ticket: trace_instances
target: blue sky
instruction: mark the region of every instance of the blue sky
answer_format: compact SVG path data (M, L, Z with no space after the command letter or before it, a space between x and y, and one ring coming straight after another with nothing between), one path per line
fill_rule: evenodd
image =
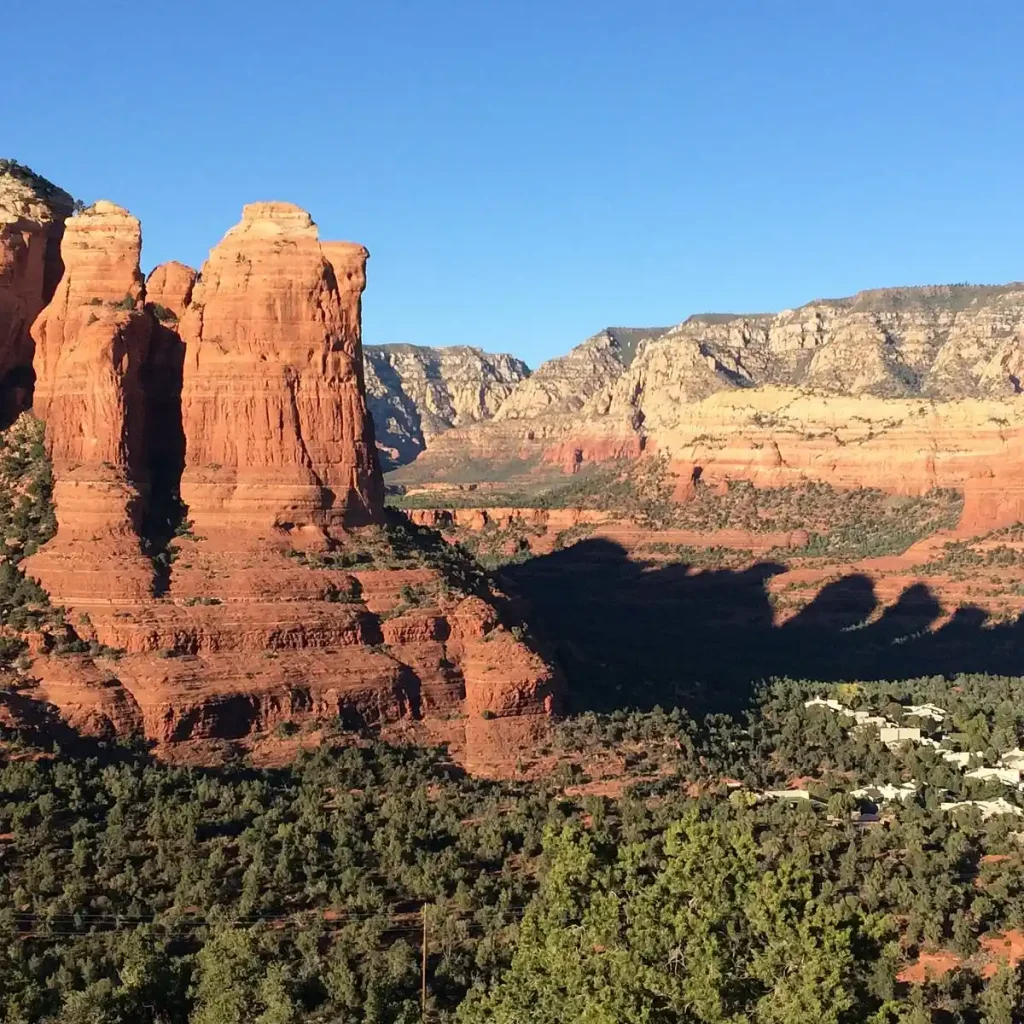
M1017 0L631 0L361 0L130 0L50 0L45 6L16 2L4 10L4 104L0 111L0 155L18 158L87 201L109 197L143 220L145 268L174 257L197 266L250 200L287 199L309 208L324 237L358 239L371 249L364 335L367 342L461 343L514 352L534 365L608 324L669 325L694 312L776 309L881 285L1024 279L1024 5Z

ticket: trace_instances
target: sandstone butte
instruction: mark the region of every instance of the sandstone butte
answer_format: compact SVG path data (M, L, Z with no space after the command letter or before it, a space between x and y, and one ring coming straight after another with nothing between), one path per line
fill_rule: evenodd
M218 741L259 738L286 722L298 727L339 720L353 726L410 722L461 747L471 765L508 757L543 725L558 695L559 678L543 657L524 642L511 602L453 564L442 541L385 511L363 376L360 309L368 252L356 243L321 242L309 214L287 203L254 203L214 249L199 275L179 263L163 265L142 281L140 223L121 207L102 201L66 222L61 283L34 323L37 414L44 420L55 480L56 536L23 565L44 586L81 636L123 656L49 656L45 637L28 673L41 681L31 694L56 706L71 725L86 733L144 735L164 749L207 757Z

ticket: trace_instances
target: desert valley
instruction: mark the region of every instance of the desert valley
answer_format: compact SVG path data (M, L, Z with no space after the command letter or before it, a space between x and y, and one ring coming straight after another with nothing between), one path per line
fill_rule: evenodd
M534 370L516 357L463 346L363 345L361 313L369 253L359 242L323 240L310 213L288 202L250 202L197 270L175 261L141 272L141 222L114 201L84 203L14 160L0 162L0 663L1 1002L8 1021L547 1021L1017 1021L1024 943L1024 405L1024 284L883 288L774 313L691 315L673 327L609 327Z

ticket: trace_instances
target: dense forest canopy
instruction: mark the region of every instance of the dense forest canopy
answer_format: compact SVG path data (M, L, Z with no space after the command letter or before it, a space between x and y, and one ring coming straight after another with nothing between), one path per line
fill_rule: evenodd
M783 680L763 689L749 714L691 719L680 711L579 716L556 727L548 751L561 766L539 779L495 782L469 778L439 750L330 742L286 768L256 769L241 761L216 769L174 767L124 745L46 751L8 734L0 777L0 1001L6 1021L159 1022L419 1021L425 933L427 1019L476 1022L863 1021L1016 1021L1024 992L1016 973L985 954L993 936L1024 928L1024 848L1016 815L942 810L942 800L1002 797L1024 809L1021 793L995 782L969 779L928 746L883 746L877 734L805 701L820 694L903 719L910 702L933 701L948 710L943 744L994 754L1016 745L1024 726L1024 680L977 676L852 686ZM587 769L607 751L629 751L629 783L618 796L599 795ZM924 983L900 981L900 971L925 951L953 956L954 969ZM854 788L910 780L920 785L910 800L871 805L850 795ZM764 800L758 794L790 784L809 790L812 800Z

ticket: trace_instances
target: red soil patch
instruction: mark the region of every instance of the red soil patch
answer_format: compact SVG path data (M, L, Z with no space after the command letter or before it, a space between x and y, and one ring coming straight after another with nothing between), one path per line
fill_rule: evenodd
M1011 967L1024 960L1024 931L1012 929L1000 934L985 936L980 939L981 951L966 960L950 950L942 950L920 954L917 960L903 968L897 976L898 980L912 984L923 984L929 977L936 979L958 966L966 965L974 968L985 978L993 977L1003 962Z
M585 783L568 787L564 790L565 796L600 796L614 799L621 797L627 786L639 781L637 778L617 778L609 779L598 779Z
M1012 967L1024 959L1024 931L1018 930L1010 930L1000 935L986 936L981 939L982 954L990 961L982 966L981 973L983 977L990 977L996 973L999 967L999 961L1003 961Z
M933 953L922 953L916 961L901 970L897 976L898 981L914 984L922 984L930 978L938 978L958 966L963 962L959 956L951 951L941 950Z

